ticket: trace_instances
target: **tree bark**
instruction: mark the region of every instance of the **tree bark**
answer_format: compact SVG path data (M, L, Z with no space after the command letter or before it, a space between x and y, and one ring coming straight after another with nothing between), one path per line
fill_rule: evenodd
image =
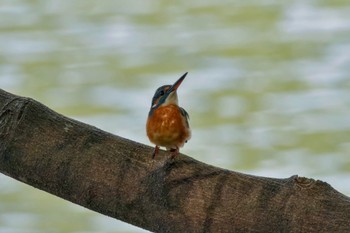
M33 99L16 96L0 89L0 172L35 187L95 211L154 232L350 232L350 198L338 192L325 182L296 176L285 179L280 179L252 176L218 168L202 163L182 154L171 160L168 153L163 151L152 161L151 157L153 148L103 131L91 126L63 116L51 110Z

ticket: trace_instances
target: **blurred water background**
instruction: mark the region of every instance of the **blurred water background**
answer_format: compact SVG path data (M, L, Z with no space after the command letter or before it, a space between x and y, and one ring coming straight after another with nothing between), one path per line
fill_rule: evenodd
M60 113L93 125L107 131L142 143L150 144L144 132L145 122L153 93L158 86L172 83L185 72L190 72L179 90L180 104L190 113L193 136L182 152L206 163L233 170L256 175L285 178L296 174L326 181L342 193L350 196L350 2L346 0L276 1L239 0L235 1L216 1L202 0L167 2L156 0L135 1L89 0L62 1L46 0L2 0L0 6L0 88L19 95L32 97ZM93 212L1 175L0 180L0 233L77 232L146 232L140 229Z

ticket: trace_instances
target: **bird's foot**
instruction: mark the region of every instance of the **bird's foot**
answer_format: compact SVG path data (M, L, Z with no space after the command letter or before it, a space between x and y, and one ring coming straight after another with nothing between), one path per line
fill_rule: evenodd
M153 160L158 153L159 151L159 146L155 146L152 156L152 158Z
M171 159L174 159L179 153L179 149L177 146L176 148L172 148L170 149L171 155Z

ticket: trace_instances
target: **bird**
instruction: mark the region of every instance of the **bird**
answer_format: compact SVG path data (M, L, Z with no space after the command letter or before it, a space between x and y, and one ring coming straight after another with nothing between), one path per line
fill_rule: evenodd
M149 111L146 126L147 135L149 139L155 146L152 156L153 160L158 153L160 147L165 147L167 151L171 151L171 159L174 159L179 153L179 148L184 146L184 145L191 137L191 130L189 124L189 115L186 110L178 105L178 101L177 90L189 72L187 72L179 78L173 85L163 85L156 90L152 100L151 107Z

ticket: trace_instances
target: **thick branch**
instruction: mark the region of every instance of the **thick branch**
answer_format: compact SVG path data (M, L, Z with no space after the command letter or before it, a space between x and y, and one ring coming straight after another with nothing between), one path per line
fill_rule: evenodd
M180 155L171 161L167 152L161 152L155 160L151 159L152 148L105 132L89 125L64 117L32 99L15 96L0 89L0 172L33 186L95 211L155 232L338 232L350 232L350 198L339 193L326 183L296 176L286 179L276 179L252 176L225 170L204 164L184 155Z

